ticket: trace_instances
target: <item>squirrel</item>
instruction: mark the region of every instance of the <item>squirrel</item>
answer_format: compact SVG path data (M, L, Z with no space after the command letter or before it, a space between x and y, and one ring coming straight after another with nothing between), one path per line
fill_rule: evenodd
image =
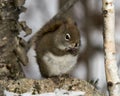
M80 46L80 33L77 27L75 22L69 17L60 17L62 18L57 18L54 20L49 22L44 26L43 26L41 30L36 33L29 42L30 44L30 46L34 46L34 49L36 54L36 58L38 65L38 69L40 69L41 75L44 77L58 76L59 75L69 74L69 73L73 68L77 62L78 54L79 56ZM36 70L35 68L34 72Z

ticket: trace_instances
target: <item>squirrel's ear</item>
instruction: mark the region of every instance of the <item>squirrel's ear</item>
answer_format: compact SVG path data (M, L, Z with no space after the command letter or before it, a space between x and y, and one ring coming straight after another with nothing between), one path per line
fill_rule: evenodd
M38 34L39 38L40 38L44 35L51 32L56 32L54 31L58 30L59 27L65 24L65 25L68 24L72 24L73 22L73 21L69 16L65 17L60 16L62 17L56 18L51 20L40 29L40 34Z
M74 23L71 17L67 16L62 17L64 16L61 16L61 17L50 20L49 22L42 27L40 31L42 31L43 34L50 32L55 32L61 25L66 24L74 24Z
M54 32L63 24L63 20L59 19L53 19L55 20L51 20L45 25L44 25L40 31L44 34L50 32Z
M63 24L63 20L59 18L54 18L56 19L53 19L49 21L47 22L49 23L47 23L41 28L39 32L41 33L36 35L38 36L36 37L43 38L41 37L48 33L53 32L54 32Z

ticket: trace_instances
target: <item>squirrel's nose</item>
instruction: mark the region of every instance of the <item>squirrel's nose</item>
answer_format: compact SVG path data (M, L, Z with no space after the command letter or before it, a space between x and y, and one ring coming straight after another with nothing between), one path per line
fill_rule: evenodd
M78 43L75 43L74 47L78 47Z
M78 48L80 44L79 43L75 43L74 45L75 49L77 46Z
M73 43L72 46L72 48L78 48L80 44L78 43Z

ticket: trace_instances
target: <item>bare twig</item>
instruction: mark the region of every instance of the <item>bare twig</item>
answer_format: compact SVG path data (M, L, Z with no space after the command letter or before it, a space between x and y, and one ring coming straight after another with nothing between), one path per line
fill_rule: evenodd
M45 28L46 26L50 26L49 22L50 24L51 22L57 20L55 19L60 18L65 15L68 11L78 0L69 0L59 11L50 21L43 26L41 30Z
M64 14L75 4L78 0L68 0L68 1L60 10L54 17L55 18L56 18L63 15Z
M103 11L104 25L104 29L103 34L104 32L103 36L104 34L104 45L105 57L105 61L106 77L108 85L109 92L110 96L118 96L120 95L120 91L119 88L118 83L120 80L118 74L118 70L117 66L115 52L116 54L115 45L114 35L115 27L115 14L114 7L114 3L113 1L115 0L102 0L103 2Z
M49 22L45 24L46 25L41 28L43 28L47 26L47 25L51 25L48 23L56 20L54 19L60 18L66 14L69 10L78 0L71 0L67 1L67 2L59 11L52 19L51 18Z

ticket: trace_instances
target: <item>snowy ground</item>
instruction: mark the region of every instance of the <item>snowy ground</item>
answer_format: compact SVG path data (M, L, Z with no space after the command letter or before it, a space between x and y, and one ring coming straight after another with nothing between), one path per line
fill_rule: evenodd
M23 94L18 94L6 91L5 89L4 94L6 96L84 96L85 94L85 92L77 91L69 91L60 89L56 89L53 93L51 92L52 93L47 93L35 95L32 95L32 92L28 92Z

